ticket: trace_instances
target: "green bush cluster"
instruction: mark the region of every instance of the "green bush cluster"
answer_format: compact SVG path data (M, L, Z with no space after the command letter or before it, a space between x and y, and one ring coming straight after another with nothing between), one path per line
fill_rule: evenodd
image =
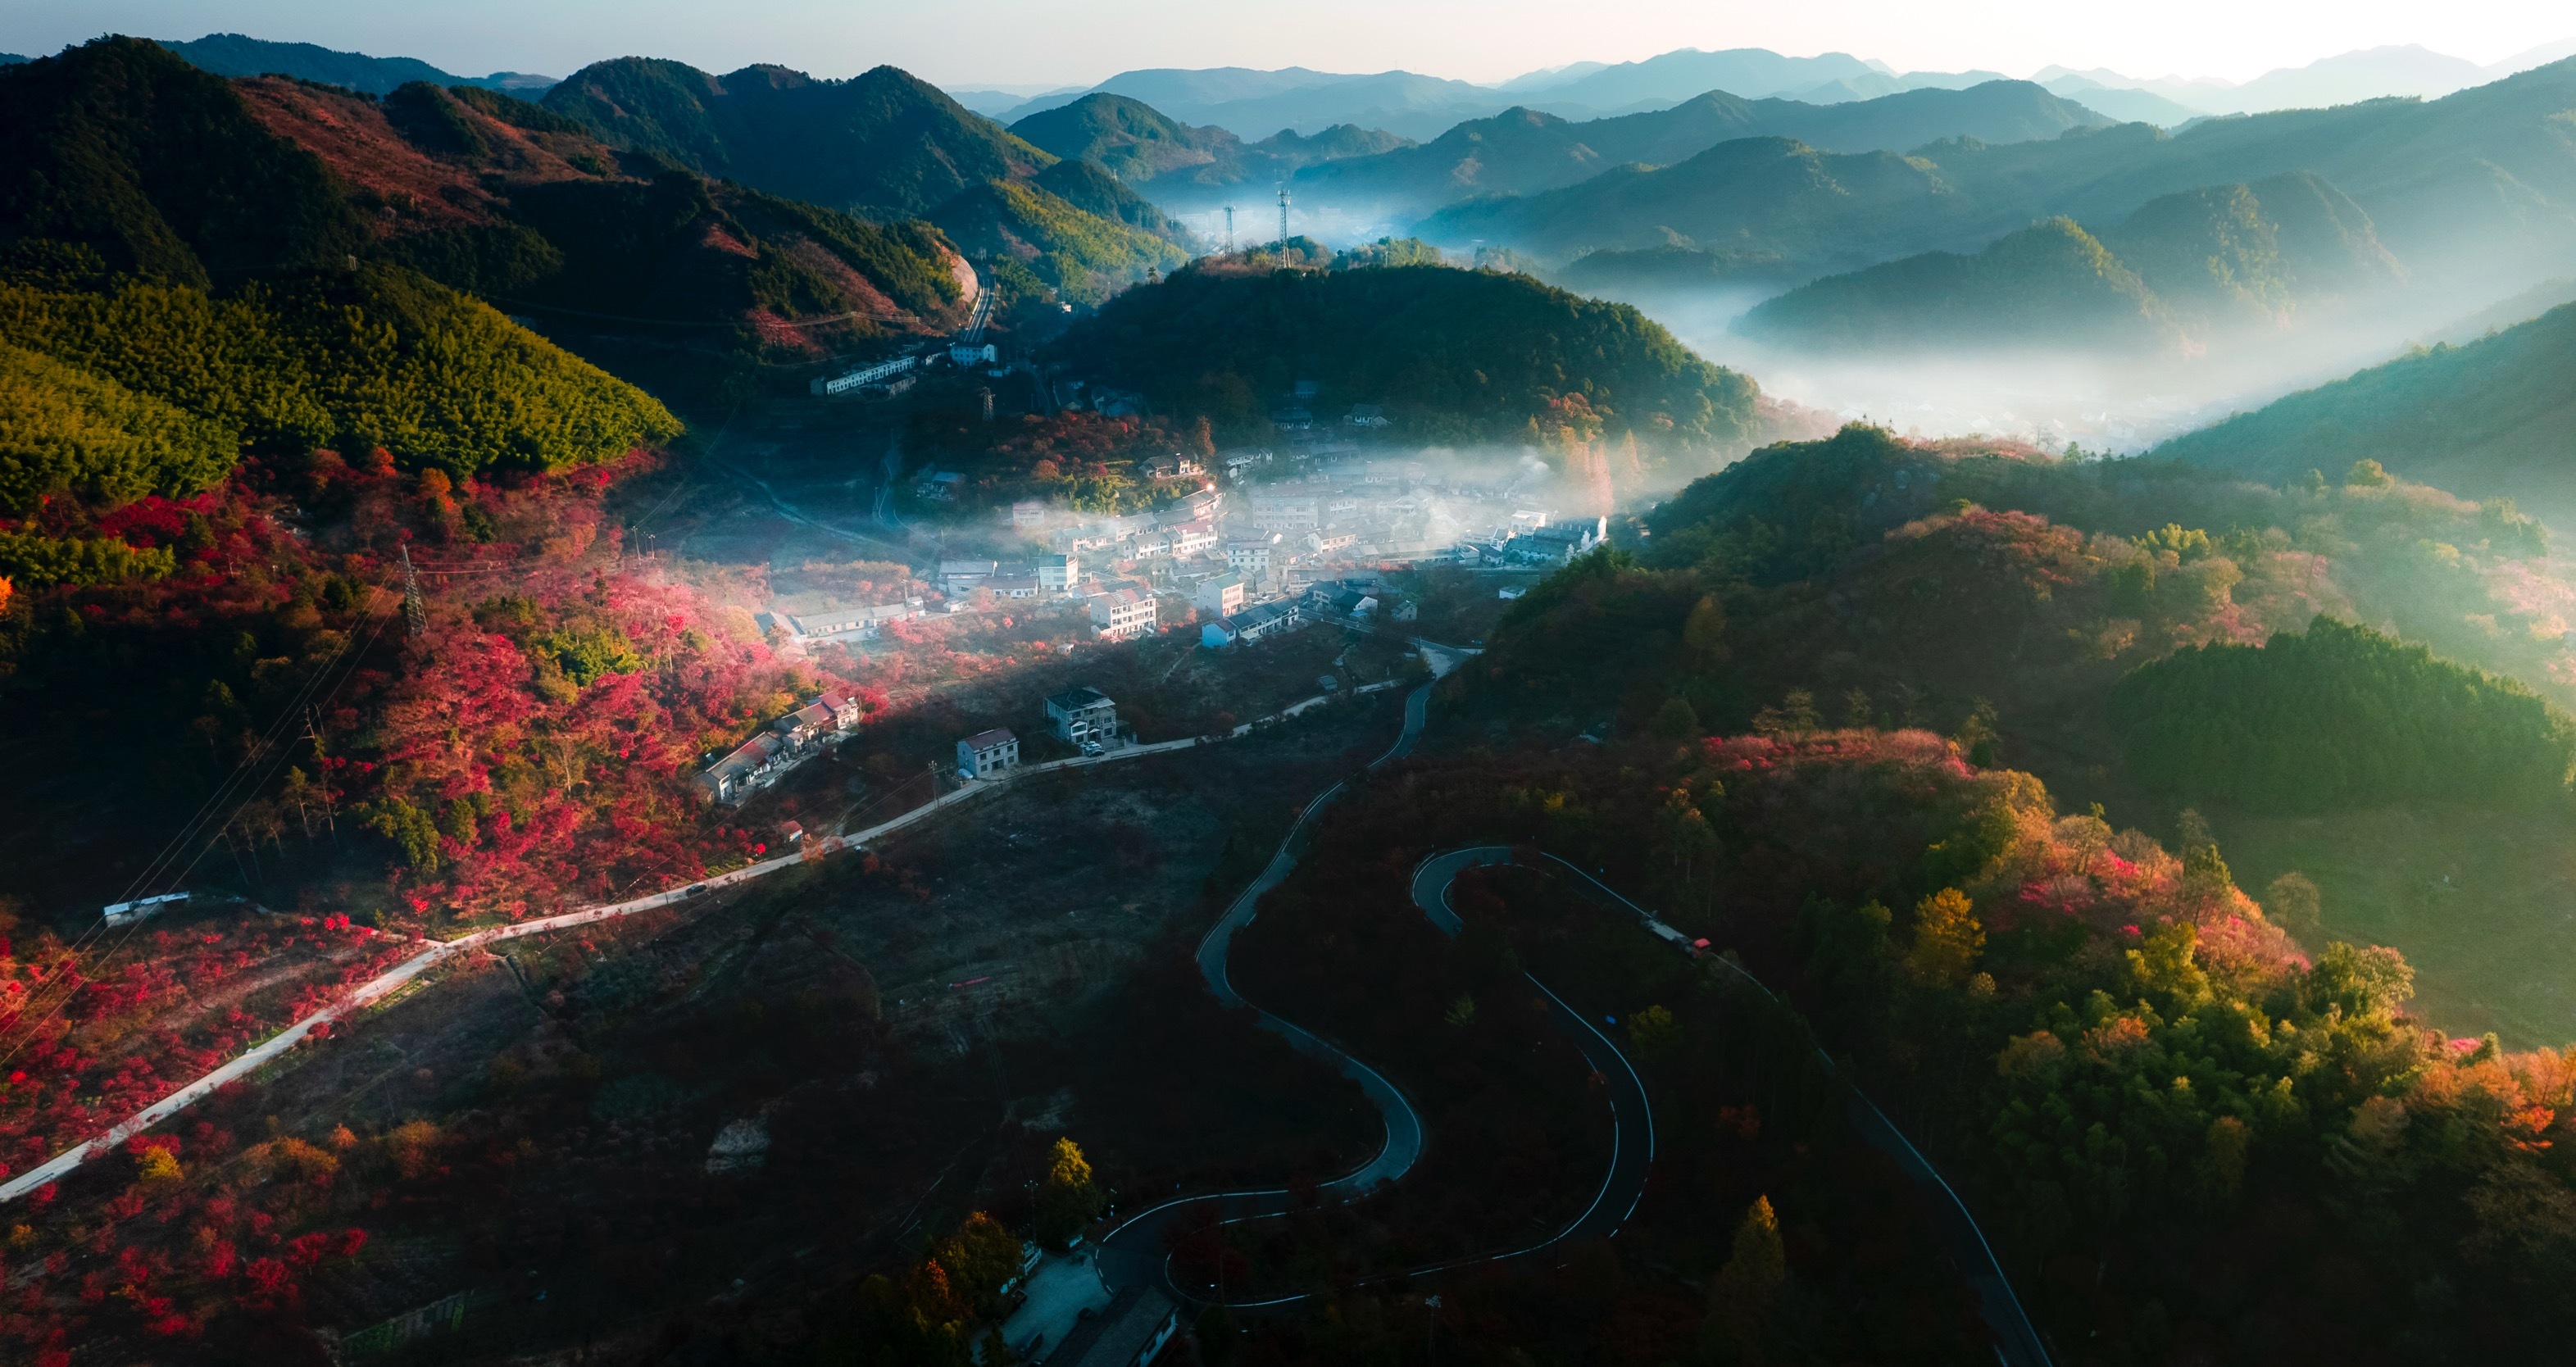
M0 575L21 586L84 585L168 576L176 567L175 551L168 547L137 549L111 538L49 537L34 533L0 532Z
M46 356L0 344L0 516L26 516L50 496L69 495L91 506L116 506L154 493L176 498L203 490L230 470L238 453L237 437L222 424L193 416L167 403Z

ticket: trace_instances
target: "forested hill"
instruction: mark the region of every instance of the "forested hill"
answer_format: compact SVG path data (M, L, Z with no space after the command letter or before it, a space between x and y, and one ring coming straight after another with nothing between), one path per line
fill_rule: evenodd
M1927 253L1820 280L1764 302L1737 321L1736 330L1748 335L1816 348L1954 348L1965 344L2043 348L2061 345L2138 350L2175 348L2183 338L2170 312L2138 276L2072 220L2061 218L2008 235L1976 254Z
M1240 157L1241 140L1225 129L1191 127L1167 117L1143 102L1109 92L1094 92L1070 103L1027 116L1010 126L1010 133L1056 156L1071 160L1092 160L1129 183L1143 182L1182 168L1213 165L1223 158Z
M2251 334L2265 339L2308 317L2400 284L2407 272L2378 241L2370 220L2351 199L2313 173L2291 173L2255 183L2208 187L2157 198L2112 227L2089 231L2064 217L2004 236L1976 255L1930 252L1818 280L1758 305L1738 322L1738 331L1792 345L1945 348L1966 343L2027 348L2073 345L2148 350Z
M962 316L964 264L936 231L919 222L876 223L618 154L598 143L581 124L535 105L478 89L407 85L380 101L308 84L264 79L235 84L254 116L271 132L318 155L373 219L378 251L450 283L562 320L590 317L700 323L782 360L865 344L876 337L940 331Z
M2111 695L2112 715L2136 772L2159 787L2193 798L2297 812L2411 801L2490 803L2561 796L2576 765L2576 723L2519 685L2438 659L2425 649L2321 616L2302 633L2275 633L2263 647L2214 643L2143 665L2122 679Z
M541 470L612 460L678 432L663 405L473 301L393 261L347 187L311 153L266 131L233 85L150 43L110 38L0 72L0 115L15 132L0 158L0 522L43 512L42 527L0 527L0 572L31 586L66 577L114 577L132 568L113 541L83 540L86 520L148 495L185 499L223 480L245 453L384 449L401 465L463 477L495 469Z
M1404 266L1324 272L1255 272L1226 262L1180 270L1162 284L1129 290L1069 333L1059 350L1109 383L1141 390L1161 405L1233 423L1257 419L1303 379L1318 384L1318 418L1336 416L1354 403L1375 403L1423 440L1460 442L1574 433L1577 440L1633 435L1648 454L1738 452L1755 438L1758 390L1751 379L1701 360L1631 307L1578 297L1523 276L1431 266Z
M667 59L623 58L586 66L546 93L543 107L578 121L612 147L654 155L707 176L726 178L807 202L872 216L919 217L961 191L991 179L1023 179L1055 159L959 105L940 91L894 67L879 67L844 81L818 80L780 66L759 64L720 77Z
M350 90L272 76L228 81L200 70L152 43L107 39L7 72L0 88L13 128L27 132L0 154L0 237L83 244L105 268L226 291L268 272L346 268L353 260L395 263L548 322L592 351L591 320L687 324L697 359L675 368L630 347L611 356L623 370L686 390L738 384L755 356L785 362L882 344L881 337L943 332L961 317L971 283L964 263L936 230L918 222L879 224L714 182L604 147L577 122L492 90L410 83L379 100ZM739 359L708 366L709 346Z
M1058 107L1026 116L1010 126L1012 133L1067 161L1091 161L1163 203L1209 202L1229 186L1266 184L1286 178L1302 166L1343 158L1362 157L1412 145L1411 140L1378 130L1342 124L1304 137L1289 129L1249 143L1223 127L1191 127L1136 99L1100 90Z
M1069 299L1092 303L1110 290L1177 263L1190 239L1118 179L1051 171L1060 161L897 68L879 67L845 81L818 80L772 64L751 67L720 77L671 61L627 57L586 67L547 93L544 109L574 121L618 151L872 220L925 219L970 235L974 251L1028 271L1023 289L1056 290Z
M2297 478L2312 468L2337 479L2357 460L2375 460L2391 472L2478 497L2511 496L2554 518L2576 513L2576 362L2576 305L2568 305L2462 346L2438 345L2172 439L2154 454L2272 481Z
M79 243L108 268L200 287L268 271L303 269L339 262L371 245L371 231L318 159L273 137L250 116L230 84L151 44L117 38L69 50L57 57L0 69L0 124L11 131L0 143L0 243Z

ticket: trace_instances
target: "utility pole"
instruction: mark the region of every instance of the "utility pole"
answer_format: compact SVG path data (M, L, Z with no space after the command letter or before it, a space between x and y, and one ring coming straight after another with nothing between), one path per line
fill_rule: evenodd
M313 709L308 708L305 735L312 747L317 769L317 784L326 818L326 825L336 841L336 821L324 740L318 729L318 719Z
M404 579L404 609L409 635L416 640L425 630L425 600L405 542L400 548Z
M1288 212L1291 201L1290 194L1283 182L1278 188L1277 199L1279 210L1279 231L1278 248L1280 264L1285 264L1285 252L1288 233Z

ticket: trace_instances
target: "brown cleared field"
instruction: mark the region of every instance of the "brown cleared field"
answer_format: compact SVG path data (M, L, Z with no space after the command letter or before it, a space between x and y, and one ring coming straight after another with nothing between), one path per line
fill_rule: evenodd
M365 1267L315 1290L321 1323L352 1331L461 1290L482 1296L471 1331L420 1345L424 1362L590 1340L642 1349L673 1305L839 1284L986 1209L1016 1227L1056 1134L1082 1143L1112 1201L1332 1175L1364 1158L1382 1129L1358 1090L1215 1004L1188 955L1203 927L1268 857L1304 799L1380 751L1395 732L1403 697L1394 691L1333 705L1229 744L1031 778L859 856L822 860L689 909L510 943L504 956L475 958L191 1116L239 1136L288 1135L362 1155L405 1124L419 1124L436 1164L410 1178L355 1166L323 1197L374 1236ZM231 1180L257 1180L257 1165L209 1146L191 1154ZM724 1134L756 1138L752 1162L709 1166ZM121 1178L106 1173L74 1186L68 1208L89 1209ZM747 1344L806 1332L784 1323L742 1325Z
M2576 1039L2576 824L2566 810L2554 807L2504 811L2386 809L2308 818L2214 815L2213 825L2239 884L2257 896L2282 872L2304 872L2322 892L2322 943L2337 939L2396 947L2416 969L2417 1013L2454 1036L2496 1031L2513 1047L2559 1046Z

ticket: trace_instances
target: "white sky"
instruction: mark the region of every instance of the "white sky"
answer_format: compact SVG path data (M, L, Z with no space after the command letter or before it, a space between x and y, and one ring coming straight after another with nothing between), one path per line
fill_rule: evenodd
M892 62L940 85L1090 83L1124 69L1154 66L1300 66L1346 71L1403 69L1484 82L1580 60L1627 61L1679 47L1768 47L1798 56L1839 49L1905 70L1993 69L2020 76L2051 63L2145 76L2176 74L2242 79L2357 48L2413 43L2484 64L2576 33L2576 5L2515 0L2166 0L2154 5L2055 0L1554 0L727 0L78 0L0 0L0 49L37 55L110 31L180 39L220 31L426 60L461 75L508 69L562 75L590 61L623 54L671 57L719 72L766 60L833 77Z

